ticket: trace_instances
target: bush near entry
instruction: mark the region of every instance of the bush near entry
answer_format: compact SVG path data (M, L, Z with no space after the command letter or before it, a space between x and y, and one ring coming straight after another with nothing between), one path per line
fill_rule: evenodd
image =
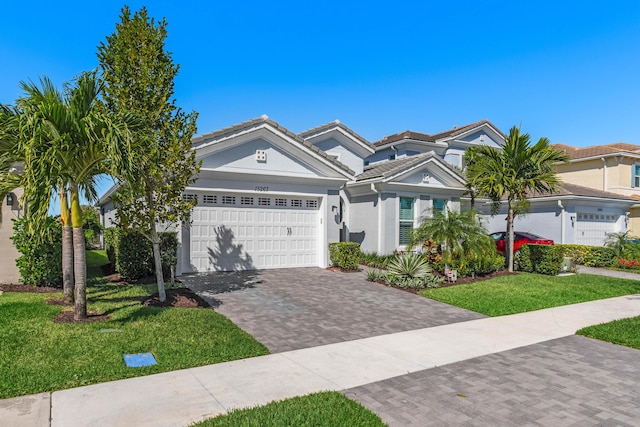
M14 221L12 239L16 248L22 255L16 261L17 266L23 283L35 286L46 286L59 287L62 283L62 231L61 226L56 217L48 217L46 221L46 231L43 240L38 240L28 229L27 218L23 217Z
M358 268L361 257L360 248L360 244L356 242L337 242L329 244L329 251L331 266L338 267L344 270L357 270Z
M562 249L557 246L532 244L528 244L521 246L517 259L520 270L535 273L549 275L556 275L559 273L563 259Z
M151 242L140 233L125 230L118 228L106 228L105 233L105 248L110 262L118 273L130 280L136 280L154 273L153 252ZM176 267L177 261L177 232L161 232L160 237L161 258L163 269L163 274L166 278L170 277L171 266Z

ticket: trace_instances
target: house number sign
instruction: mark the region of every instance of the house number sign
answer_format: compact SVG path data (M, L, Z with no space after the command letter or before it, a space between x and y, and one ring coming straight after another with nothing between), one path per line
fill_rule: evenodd
M260 192L267 192L269 191L269 187L267 186L255 186L255 191Z

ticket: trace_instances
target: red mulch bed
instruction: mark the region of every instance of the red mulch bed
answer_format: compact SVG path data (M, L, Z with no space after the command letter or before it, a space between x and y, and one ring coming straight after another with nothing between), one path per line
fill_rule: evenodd
M326 269L333 272L352 273L363 271L361 269L351 270L346 270L339 267L327 267Z

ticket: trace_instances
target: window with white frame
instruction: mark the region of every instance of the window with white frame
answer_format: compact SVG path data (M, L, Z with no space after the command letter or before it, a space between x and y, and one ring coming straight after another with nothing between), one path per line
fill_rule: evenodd
M640 166L639 164L635 164L633 165L632 166L632 187L636 188L640 188Z
M414 205L415 201L414 198L404 197L400 197L399 216L399 244L404 245L408 244L410 239L410 233L414 226Z
M434 199L433 202L433 210L434 212L438 211L442 213L442 214L446 214L446 210L447 202L445 199Z

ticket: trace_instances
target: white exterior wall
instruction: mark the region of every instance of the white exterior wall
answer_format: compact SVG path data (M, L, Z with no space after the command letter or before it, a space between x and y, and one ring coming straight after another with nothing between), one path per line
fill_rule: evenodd
M348 213L348 221L346 222L347 230L347 240L360 243L362 252L379 252L378 245L378 221L379 210L378 208L379 198L377 194L370 194L361 196L354 196L345 200L349 204Z
M343 145L334 138L331 138L313 145L332 156L336 156L338 161L339 161L354 171L356 175L357 175L363 172L364 164L364 159L354 152Z
M11 192L15 195L13 205L7 205L6 198L0 200L2 217L0 223L0 255L0 283L11 284L15 284L19 283L20 275L16 264L16 260L20 255L10 238L13 234L13 220L19 218L23 213L19 200L23 193L23 189L16 189Z

